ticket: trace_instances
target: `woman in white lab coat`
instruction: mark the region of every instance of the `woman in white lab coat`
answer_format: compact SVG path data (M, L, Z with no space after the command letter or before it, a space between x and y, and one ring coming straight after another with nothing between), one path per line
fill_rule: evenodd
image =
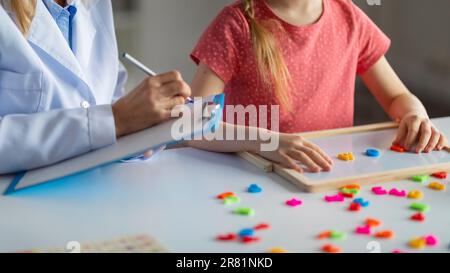
M118 59L118 52L114 28L111 4L110 0L70 1L40 0L0 0L0 174L10 173L48 165L114 143L117 138L152 126L170 117L170 111L175 105L182 104L190 94L190 89L177 72L171 72L147 79L126 96L122 98L126 74ZM58 21L59 16L53 16L58 7L53 5L59 5L62 12L70 11L70 21Z

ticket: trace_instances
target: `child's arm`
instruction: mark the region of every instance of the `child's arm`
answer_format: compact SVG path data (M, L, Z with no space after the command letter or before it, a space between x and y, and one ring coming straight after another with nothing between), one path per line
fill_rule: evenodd
M412 149L415 144L416 146L414 151L418 153L423 152L429 152L434 149L441 150L448 145L445 136L436 129L430 121L426 110L420 101L409 91L396 74L384 56L381 59L366 72L361 77L366 85L389 116L394 120L400 120L400 124L396 139L394 140L394 144L398 144L403 146L408 149Z
M310 171L317 172L322 170L327 171L331 169L332 161L330 157L318 147L314 144L298 136L273 132L264 129L251 127L241 126L222 122L217 134L222 134L220 139L225 139L227 130L233 130L235 136L238 130L244 130L247 137L252 133L258 136L257 140L235 140L229 141L225 140L221 141L217 140L210 141L206 140L194 141L188 141L187 144L192 147L217 152L233 152L248 151L260 154L262 156L275 162L281 163L285 166L296 170L302 173L302 170L296 162L297 160L307 167ZM223 81L206 65L200 63L192 84L192 93L194 97L211 95L223 92L225 85ZM266 136L279 141L276 149L269 151L261 151L261 145L268 142ZM260 138L261 134L265 135L265 141Z
M191 84L191 89L196 91L192 92L192 96L202 97L207 96L214 94L218 94L223 93L225 88L225 84L208 66L201 62L200 62L193 80Z

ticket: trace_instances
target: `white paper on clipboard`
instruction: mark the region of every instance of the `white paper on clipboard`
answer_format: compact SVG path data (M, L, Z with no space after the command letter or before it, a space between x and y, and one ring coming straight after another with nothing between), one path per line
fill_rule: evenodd
M134 134L120 138L115 144L69 159L53 165L23 172L17 174L5 192L5 195L34 186L88 170L132 156L165 144L169 144L177 142L172 135L172 127L179 118L175 118ZM192 130L187 130L182 137L185 139L201 133L208 133L220 122L222 113L224 98L223 94L216 95L202 98L201 102L203 109L207 104L216 106L214 113L211 117L205 118L203 115L195 116L192 110ZM195 102L188 106L192 108L199 106Z

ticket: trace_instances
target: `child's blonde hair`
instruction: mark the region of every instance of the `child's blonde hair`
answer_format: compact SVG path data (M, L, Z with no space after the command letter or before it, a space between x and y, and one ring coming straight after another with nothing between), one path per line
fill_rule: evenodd
M258 0L242 0L242 5L244 13L248 21L250 28L252 41L256 58L259 71L264 83L268 86L274 86L275 94L281 106L290 111L292 110L292 108L288 92L290 88L290 74L276 39L267 25L270 22L259 22L255 17L254 1L260 1ZM275 22L280 30L282 29L278 22Z

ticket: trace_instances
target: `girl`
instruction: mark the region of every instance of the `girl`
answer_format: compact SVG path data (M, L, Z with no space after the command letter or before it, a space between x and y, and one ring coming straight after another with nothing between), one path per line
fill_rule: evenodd
M209 95L213 89L226 92L226 105L254 105L258 108L264 105L280 105L279 126L280 145L276 151L263 152L258 148L263 140L230 142L216 141L211 142L199 141L189 142L193 147L222 152L251 151L291 168L302 171L296 160L313 172L330 170L333 161L318 147L305 139L288 134L300 132L352 126L353 120L354 88L356 75L360 76L380 104L393 120L401 121L395 142L417 153L443 149L447 143L445 137L431 124L426 111L420 101L410 93L394 72L384 56L390 45L390 41L374 23L350 0L240 0L225 8L208 28L191 54L192 59L199 66L191 87L195 96ZM226 123L226 118L222 128L246 126L247 133L259 129L243 125Z

